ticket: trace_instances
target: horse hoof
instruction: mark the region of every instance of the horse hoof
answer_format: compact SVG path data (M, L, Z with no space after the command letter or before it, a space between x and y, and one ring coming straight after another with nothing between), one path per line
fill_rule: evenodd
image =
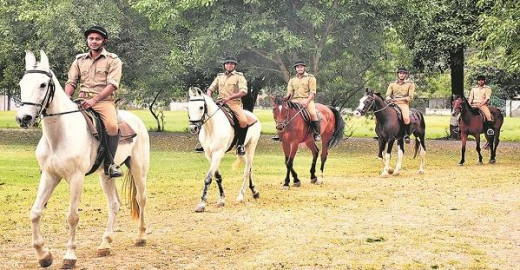
M53 258L51 252L47 251L44 257L38 261L40 266L43 267L48 267L52 264L53 260Z
M195 210L195 212L200 213L204 212L205 208L204 206L198 206Z
M300 187L301 185L301 181L297 181L299 182L294 182L293 185L293 187Z
M463 166L463 163L458 163L458 166Z
M217 205L217 207L224 207L225 206L225 202L218 202Z
M399 176L400 174L401 173L397 171L390 174L394 175L392 176Z
M483 162L479 161L478 164L479 165L483 165Z
M109 248L100 248L102 249L98 249L97 252L98 257L105 257L109 255L110 255L111 251L111 249Z
M495 164L496 162L496 160L495 159L491 159L489 162L489 164Z
M393 169L389 169L388 172L388 174L393 174L394 172L394 170Z
M318 179L317 177L313 177L315 178L311 178L311 183L314 184L315 184Z
M289 190L290 187L287 185L285 185L281 188L284 190Z
M135 246L140 247L146 246L147 240L145 239L139 239L135 242Z
M64 259L62 267L62 269L73 269L75 267L76 261L77 260L68 259Z
M253 194L253 198L256 199L260 198L260 194L261 193L257 192Z
M381 176L382 178L386 178L390 175L387 173L382 173Z
M242 203L243 201L243 196L239 196L238 198L237 196L236 202L238 203Z
M421 175L425 174L424 173L424 170L420 170L417 172Z
M324 181L318 180L313 184L318 185L320 185L324 183L322 182Z

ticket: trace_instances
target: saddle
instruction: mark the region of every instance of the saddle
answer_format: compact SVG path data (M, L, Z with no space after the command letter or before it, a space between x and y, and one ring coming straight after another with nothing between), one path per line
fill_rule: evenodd
M311 119L310 113L309 113L308 109L301 104L297 102L288 101L289 107L294 108L298 110L301 110L301 114L303 118L309 129L310 129ZM323 117L322 113L318 110L316 110L317 115L318 117L318 121L322 122Z
M396 111L397 115L398 118L400 122L404 122L403 117L401 109L394 103L390 103L388 106ZM420 120L418 118L416 114L412 113L413 111L414 110L410 109L409 116L410 120L410 124L419 124Z
M217 105L222 111L228 120L230 124L233 128L235 132L234 133L235 135L232 141L230 148L226 150L226 152L230 151L236 144L238 140L237 135L236 137L237 131L238 127L239 129L238 121L235 115L228 105L224 104L225 105L218 104ZM255 124L258 120L254 118L253 119L250 115L246 114L248 124L248 128L249 127Z
M88 109L81 112L85 119L89 130L93 137L100 142L98 148L95 161L93 167L84 175L89 175L96 171L103 162L105 157L106 150L106 137L107 135L104 126L98 113L91 109ZM125 144L133 142L133 138L137 136L136 132L124 121L119 118L119 115L117 121L119 127L120 135L119 144Z

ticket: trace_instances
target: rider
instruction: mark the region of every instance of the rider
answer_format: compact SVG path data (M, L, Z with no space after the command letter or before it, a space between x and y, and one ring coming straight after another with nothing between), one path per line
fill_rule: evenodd
M207 90L207 95L211 97L213 92L217 89L219 98L221 104L227 104L228 106L233 112L239 123L239 127L237 130L237 147L236 151L238 156L242 156L245 155L245 149L244 144L248 126L246 114L244 112L241 98L247 94L247 82L243 74L235 70L238 63L235 57L228 56L224 58L223 64L225 71L224 73L219 73Z
M403 121L405 125L405 136L404 138L406 143L410 143L410 114L409 105L412 100L414 96L415 86L414 82L407 80L409 74L406 68L400 66L397 70L397 80L389 84L386 94L386 100L394 102L400 109L402 113Z
M305 71L306 65L304 61L298 59L293 66L296 71L296 75L289 80L287 87L287 94L283 98L286 100L290 100L301 104L306 107L309 112L311 119L311 126L313 130L314 134L314 141L321 141L320 123L318 118L314 101L316 94L317 84L314 75L310 74ZM273 139L279 139L276 135Z
M99 114L105 128L107 134L106 145L108 149L105 159L105 172L110 178L123 176L118 164L114 164L114 158L118 145L120 135L117 120L117 113L114 100L114 96L115 92L119 87L120 80L122 75L122 61L116 54L110 53L104 48L108 39L108 32L102 26L92 26L83 33L90 52L77 55L70 68L68 74L68 80L65 86L65 92L70 98L78 85L80 92L78 98L85 98L80 104L81 109L86 109L91 108Z
M485 116L486 120L486 124L488 128L486 133L490 136L494 136L494 130L492 129L494 122L490 111L488 105L492 92L491 88L485 84L486 82L485 78L482 74L477 77L477 86L471 89L468 101L471 106L480 110Z

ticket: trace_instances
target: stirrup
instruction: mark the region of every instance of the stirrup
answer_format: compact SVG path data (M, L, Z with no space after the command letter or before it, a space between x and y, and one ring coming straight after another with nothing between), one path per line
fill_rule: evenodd
M199 147L195 147L194 151L198 153L204 152L204 150L202 146L197 146Z
M120 169L120 166L116 164L111 164L108 169L109 174L110 178L114 178L123 176L123 174Z
M244 145L238 145L236 149L236 154L239 156L244 156L245 154L245 149Z
M458 127L454 128L452 131L454 132L452 133L458 134L460 132L460 128Z
M272 137L271 138L272 140L279 141L280 139L278 135L279 134L276 134Z
M491 128L489 128L486 133L488 136L492 136L496 134L495 133L493 129Z
M409 135L405 135L404 140L406 144L410 144L410 139Z
M319 134L315 134L314 137L315 142L318 142L322 140L321 137L321 135Z

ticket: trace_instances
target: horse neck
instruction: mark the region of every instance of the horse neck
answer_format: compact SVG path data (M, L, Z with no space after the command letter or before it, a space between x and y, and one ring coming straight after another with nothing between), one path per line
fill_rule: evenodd
M83 116L79 113L71 113L69 114L55 116L43 117L42 122L42 127L44 136L48 137L48 140L60 142L64 136L72 135L73 136L77 136L79 130L81 130L81 125L85 125ZM51 114L67 112L78 110L78 106L66 95L57 78L53 74L53 79L55 86L55 91L54 96L46 110L46 114Z
M462 99L462 104L461 117L465 119L469 119L473 114L473 112L469 103L467 100L468 99Z
M203 126L207 129L210 133L214 131L218 128L222 129L224 124L228 123L227 119L224 113L216 104L212 99L212 98L206 95L203 95L207 108L207 116L206 121Z
M374 114L379 122L385 122L385 120L389 117L389 113L391 109L383 100L383 99L376 95L374 95L374 103L373 108Z

